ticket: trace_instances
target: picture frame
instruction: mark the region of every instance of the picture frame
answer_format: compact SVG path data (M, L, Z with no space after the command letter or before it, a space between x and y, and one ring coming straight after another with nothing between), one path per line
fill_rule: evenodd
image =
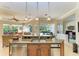
M76 28L73 26L68 26L68 30L74 30Z

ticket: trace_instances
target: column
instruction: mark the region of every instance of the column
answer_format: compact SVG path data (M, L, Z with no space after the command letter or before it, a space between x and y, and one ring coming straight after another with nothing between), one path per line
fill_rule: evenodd
M2 39L3 31L3 23L0 22L0 47L2 47L3 43Z

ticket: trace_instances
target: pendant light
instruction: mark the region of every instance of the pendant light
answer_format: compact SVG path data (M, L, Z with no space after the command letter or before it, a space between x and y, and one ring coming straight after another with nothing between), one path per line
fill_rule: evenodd
M38 15L38 1L37 4L37 18L36 16L35 20L39 20Z
M28 20L28 18L25 18L25 20Z
M38 16L36 19L35 17L35 20L39 20Z
M24 15L26 15L24 20L28 20L27 15L26 16L27 12L27 3L26 1L26 14Z
M46 19L49 21L52 19L49 17Z
M50 21L51 19L49 15L48 13L48 16L47 20ZM49 1L48 3L48 12L49 14Z

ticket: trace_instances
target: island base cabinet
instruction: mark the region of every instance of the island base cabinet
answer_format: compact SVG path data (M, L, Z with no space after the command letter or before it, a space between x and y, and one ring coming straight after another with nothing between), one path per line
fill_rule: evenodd
M27 44L27 55L30 56L48 56L52 53L51 52L50 44Z
M39 46L35 45L28 44L27 47L28 47L27 50L27 55L30 56L36 56L37 55L37 51L38 47Z
M42 44L41 46L40 44L41 54L40 52L41 56L50 56L51 55L51 51L50 44Z

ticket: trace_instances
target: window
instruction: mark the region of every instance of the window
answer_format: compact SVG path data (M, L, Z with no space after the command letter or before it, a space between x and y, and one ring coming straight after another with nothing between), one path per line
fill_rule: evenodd
M3 33L5 34L9 34L11 31L10 25L8 24L3 24Z
M32 32L32 26L30 25L27 26L26 24L24 27L23 25L23 32Z

